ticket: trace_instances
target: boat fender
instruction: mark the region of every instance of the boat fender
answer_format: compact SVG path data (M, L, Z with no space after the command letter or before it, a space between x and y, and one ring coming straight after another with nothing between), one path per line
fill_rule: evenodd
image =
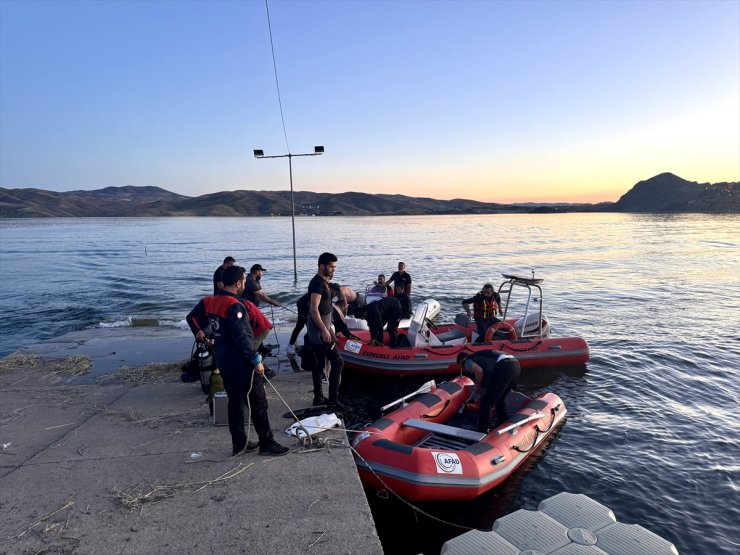
M511 340L513 341L517 339L517 333L515 328L511 325L505 322L497 322L492 325L486 330L484 338L484 342L491 342L494 335L498 330L503 330L507 332L507 339Z

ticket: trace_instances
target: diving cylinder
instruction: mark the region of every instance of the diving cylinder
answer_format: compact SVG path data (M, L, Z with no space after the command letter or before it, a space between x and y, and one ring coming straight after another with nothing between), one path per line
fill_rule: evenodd
M211 415L213 414L213 399L216 393L226 390L224 388L223 379L218 368L215 368L211 373L208 383L208 399L209 407Z
M214 365L214 358L212 352L206 344L199 344L195 356L195 362L200 374L200 379L202 391L206 394L208 392L209 382Z

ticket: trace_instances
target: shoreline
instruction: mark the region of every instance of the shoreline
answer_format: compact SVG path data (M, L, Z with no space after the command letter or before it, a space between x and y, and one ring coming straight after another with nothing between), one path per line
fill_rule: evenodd
M255 451L231 458L228 426L214 426L199 382L181 383L179 366L189 358L193 339L187 330L115 329L84 330L32 345L0 360L0 401L5 410L0 422L0 437L3 449L0 461L0 503L6 516L0 530L0 553L35 553L41 551L92 553L111 551L133 553L205 551L302 554L313 548L326 553L380 554L382 549L366 498L343 431L333 430L322 433L331 445L304 447L284 432L291 422L282 418L286 406L267 384L271 426L277 440L292 449L282 458L259 457ZM311 405L310 374L293 371L288 360L268 360L280 373L271 381L292 409ZM287 333L278 331L278 340L287 344ZM63 363L72 359L81 363L76 367Z

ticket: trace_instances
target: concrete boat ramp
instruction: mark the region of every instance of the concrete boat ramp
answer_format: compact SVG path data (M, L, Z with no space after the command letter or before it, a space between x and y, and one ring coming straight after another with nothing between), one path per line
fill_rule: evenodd
M379 554L383 552L344 431L323 431L321 443L305 446L283 432L291 422L283 417L287 404L293 409L311 406L312 394L309 374L295 371L286 357L266 359L279 373L272 381L278 393L267 385L271 425L277 440L292 449L286 457L263 457L254 452L232 457L228 427L215 426L199 384L180 382L180 366L188 359L193 341L190 332L145 328L82 331L31 346L0 361L0 554L83 553L149 554L154 553L346 554ZM442 547L442 554L543 555L633 555L639 553L678 555L674 545L638 526L618 523L608 508L585 496L563 493L542 502L538 511L521 510L497 520L491 532L471 531L449 541ZM280 344L287 345L287 331L277 335Z
M278 458L263 457L254 452L232 457L228 427L214 425L199 384L181 382L179 367L188 357L193 342L190 334L162 337L150 329L117 329L75 334L40 344L0 361L0 513L0 553L126 553L379 554L383 552L362 487L343 431L331 431L320 434L331 439L328 446L305 447L283 432L291 422L281 416L287 409L268 386L271 425L277 440L292 448L288 455ZM312 397L308 373L280 373L272 382L293 408L309 407Z

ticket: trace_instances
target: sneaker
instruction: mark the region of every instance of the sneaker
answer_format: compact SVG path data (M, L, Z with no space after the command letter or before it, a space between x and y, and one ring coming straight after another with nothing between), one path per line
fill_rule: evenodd
M259 455L264 456L281 456L287 454L289 450L289 448L281 445L273 440L271 440L267 443L259 447Z
M329 402L327 398L322 395L323 396L317 397L315 396L313 400L313 406L326 406Z
M296 353L295 348L294 346L289 344L287 348L287 355L290 356L295 356Z
M240 448L234 447L232 451L232 456L238 455L244 452L249 452L253 451L259 447L259 443L250 441Z

